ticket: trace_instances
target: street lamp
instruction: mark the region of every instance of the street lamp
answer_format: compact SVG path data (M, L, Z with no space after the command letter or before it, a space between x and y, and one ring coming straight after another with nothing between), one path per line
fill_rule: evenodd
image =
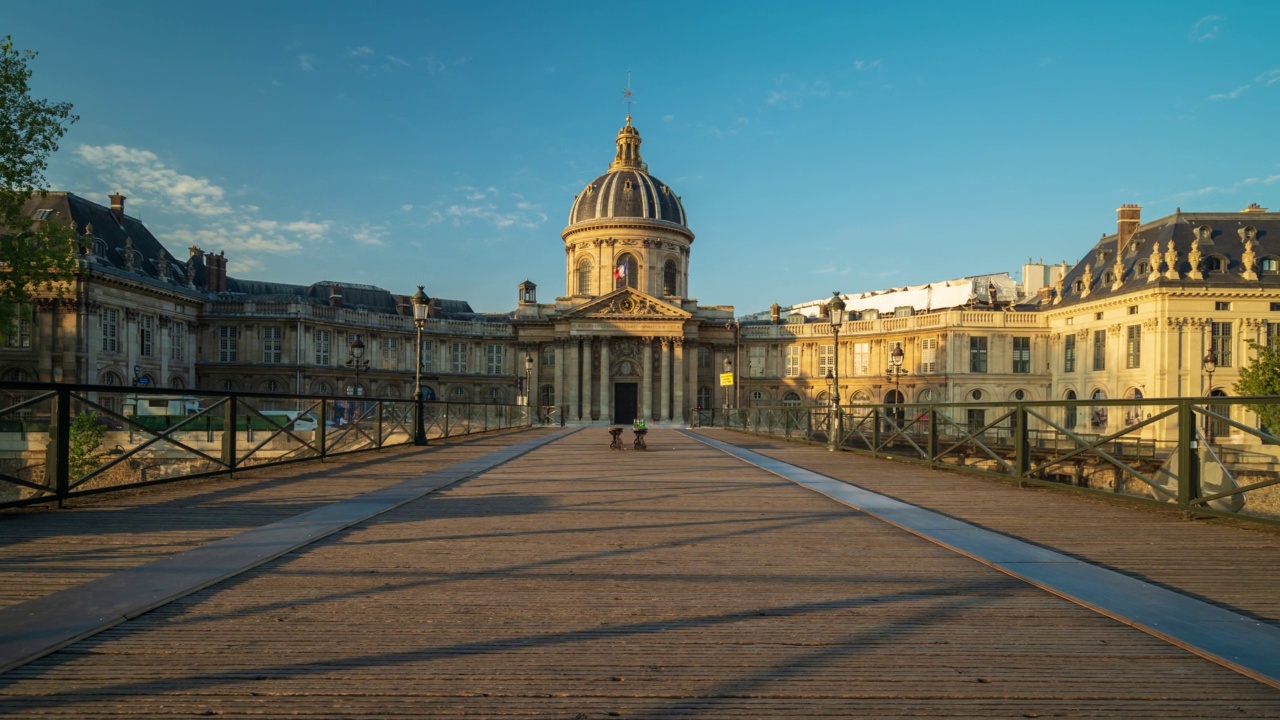
M1208 384L1206 396L1212 397L1213 387L1213 375L1216 369L1218 358L1214 350L1211 348L1204 357L1202 362L1203 370L1208 374ZM1212 443L1214 441L1213 428L1210 416L1206 414L1205 419L1205 432L1206 442ZM1206 406L1206 411L1211 410L1211 406Z
M894 383L893 400L896 405L904 401L899 389L900 376L910 373L902 368L905 353L900 343L892 348L889 357L890 366L887 373L888 379ZM900 408L894 412L894 422L900 426L902 418L902 412Z
M534 363L534 359L532 358L531 354L527 354L525 360L525 403L527 408L532 406L531 400L532 394L531 379L531 375Z
M423 365L422 361L423 335L429 312L429 298L425 293L422 285L417 290L411 298L417 342L415 373L415 431L414 446L424 446L428 445L425 426L425 418L424 395L422 383L422 375Z
M350 353L346 365L354 371L354 383L348 395L362 395L359 386L359 374L370 369L370 360L364 359L364 355L366 347L360 335L355 335L349 346Z
M724 396L724 413L723 424L728 428L728 421L731 408L731 394L736 384L736 378L733 378L733 384L725 387ZM727 357L723 361L723 373L730 374L733 370L733 361Z
M831 408L832 420L829 424L829 434L828 451L835 451L842 440L843 434L843 424L840 409L839 376L839 332L844 321L846 305L838 291L833 291L833 298L828 302L829 319L833 335L833 369L830 373L832 386L831 395Z

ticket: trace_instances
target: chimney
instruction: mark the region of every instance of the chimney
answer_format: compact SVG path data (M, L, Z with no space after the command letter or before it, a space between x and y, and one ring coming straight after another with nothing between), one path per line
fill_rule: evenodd
M343 305L343 293L340 285L335 284L331 288L331 293L329 299L330 306L334 308L341 308Z
M770 322L773 324L779 324L780 320L780 308L779 304L775 303L770 306Z
M1124 204L1116 210L1118 214L1117 247L1117 257L1121 254L1141 224L1141 207L1136 204Z
M227 274L226 270L227 262L225 255L225 251L220 251L217 262L218 292L225 292L227 289Z
M127 196L124 196L117 191L117 192L109 196L111 203L111 210L118 224L123 225L124 221L124 202Z

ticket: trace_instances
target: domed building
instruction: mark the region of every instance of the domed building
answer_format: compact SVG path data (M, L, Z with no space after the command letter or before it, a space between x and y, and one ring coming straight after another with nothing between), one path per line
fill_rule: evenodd
M718 385L719 368L735 354L732 307L701 307L689 295L689 263L694 234L689 228L682 201L673 188L650 174L641 154L641 136L628 117L617 135L615 156L606 173L589 182L574 199L562 237L566 255L565 294L553 304L538 305L532 283L521 283L515 321L518 348L531 362L529 379L539 405L562 407L567 422L595 421L628 423L635 419L681 422L694 407L722 406L725 391Z

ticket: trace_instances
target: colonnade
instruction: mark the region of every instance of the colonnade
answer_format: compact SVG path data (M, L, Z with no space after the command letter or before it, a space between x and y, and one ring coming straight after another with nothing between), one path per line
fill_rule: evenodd
M637 385L637 415L649 421L682 421L687 419L689 403L696 397L697 372L686 359L686 342L682 337L640 337L576 336L554 340L554 368L543 368L533 385L538 388L550 382L554 386L555 404L566 408L566 422L612 421L615 401L614 383L633 383ZM548 371L552 374L549 378L542 375ZM534 357L541 357L540 347Z

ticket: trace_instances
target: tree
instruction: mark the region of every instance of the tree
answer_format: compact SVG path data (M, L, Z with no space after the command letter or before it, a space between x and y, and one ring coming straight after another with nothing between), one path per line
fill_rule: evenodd
M1280 396L1280 343L1274 341L1265 346L1249 339L1248 344L1256 353L1256 357L1239 371L1239 380L1232 386L1235 393L1242 396ZM1258 415L1262 425L1274 434L1280 431L1280 404L1258 404L1246 406Z
M38 221L23 214L23 206L33 195L46 193L44 173L49 155L57 151L59 142L69 125L78 120L70 103L55 103L31 97L29 83L32 73L27 64L38 54L32 50L16 50L9 35L0 40L0 340L7 333L18 304L30 301L34 292L49 290L60 291L64 283L73 278L78 266L78 242L69 225L71 218Z
M101 455L100 451L107 429L105 424L94 411L82 411L73 418L70 428L69 449L69 476L73 482L99 467Z

